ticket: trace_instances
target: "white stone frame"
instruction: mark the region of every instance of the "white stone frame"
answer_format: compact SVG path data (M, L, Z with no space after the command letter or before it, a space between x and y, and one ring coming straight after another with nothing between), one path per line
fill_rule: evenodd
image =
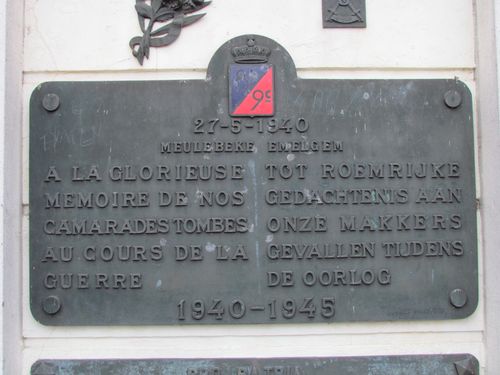
M22 183L21 174L22 169L21 130L22 118L23 22L24 0L0 0L0 206L2 210L0 217L0 292L2 307L0 318L0 359L2 363L0 374L21 374L23 340L21 328L22 305L21 284L21 221L23 208L21 202ZM499 100L497 79L500 71L500 0L473 0L476 6L477 95L476 99L479 157L480 198L484 260L484 285L486 322L484 329L484 340L486 363L480 363L488 375L500 375L500 289L497 284L500 265L500 172L499 168L500 146Z
M485 310L485 327L484 340L486 359L484 366L488 375L500 374L500 290L498 286L498 275L500 263L500 207L500 186L499 182L500 176L499 164L500 150L500 132L498 94L498 74L500 70L500 0L476 0L476 37L477 81L478 93L476 101L478 120L479 170L481 182L480 207L483 232L484 270Z
M22 361L21 306L22 299L21 290L21 228L22 206L21 202L22 182L21 139L22 113L23 27L24 1L20 0L12 1L0 0L0 159L0 204L2 211L0 218L0 247L1 251L0 264L0 290L2 305L2 312L0 316L1 350L0 354L2 366L0 370L2 374L20 374Z

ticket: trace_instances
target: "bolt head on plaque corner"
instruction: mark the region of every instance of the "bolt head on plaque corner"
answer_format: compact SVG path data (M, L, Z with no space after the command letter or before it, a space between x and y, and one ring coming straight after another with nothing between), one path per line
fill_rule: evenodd
M451 109L455 109L459 107L462 103L462 97L460 93L456 90L448 90L444 95L444 101L447 107Z
M44 109L48 112L53 112L57 110L59 108L60 104L60 99L58 95L53 93L48 93L43 97L42 101L42 105Z
M450 294L450 302L455 308L460 309L458 308L463 308L467 303L468 298L466 292L462 289L454 289Z
M366 0L323 0L322 8L323 28L366 28L367 24L366 19Z
M58 313L61 309L61 303L59 297L55 296L48 296L43 300L42 304L42 308L45 313L49 315L54 315Z

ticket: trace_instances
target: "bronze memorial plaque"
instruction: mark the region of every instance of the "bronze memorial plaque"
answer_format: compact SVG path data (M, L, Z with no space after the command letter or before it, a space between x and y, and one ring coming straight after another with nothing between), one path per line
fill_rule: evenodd
M94 360L42 360L37 362L32 366L31 375L65 375L74 374L97 375L161 375L335 375L473 375L479 375L479 363L474 356L467 354L454 354L450 355L390 356L362 357L288 358L273 358L259 359L255 358L237 359L182 359Z
M291 55L274 41L261 36L247 35L231 39L214 54L205 80L86 82L50 82L39 85L32 94L30 107L29 196L30 300L33 316L45 325L120 325L292 323L442 319L465 318L474 312L478 298L476 207L474 168L474 146L471 93L462 82L451 79L423 80L357 80L299 79Z

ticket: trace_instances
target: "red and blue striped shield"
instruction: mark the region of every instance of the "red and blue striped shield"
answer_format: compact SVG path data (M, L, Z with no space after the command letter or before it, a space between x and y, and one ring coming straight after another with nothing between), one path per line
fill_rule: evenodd
M274 115L274 75L273 66L269 64L231 64L229 69L230 91L230 116L249 116L253 117L262 116L270 116Z

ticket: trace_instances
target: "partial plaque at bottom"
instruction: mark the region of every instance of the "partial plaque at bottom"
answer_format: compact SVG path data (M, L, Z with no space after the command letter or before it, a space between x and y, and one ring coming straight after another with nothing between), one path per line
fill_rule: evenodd
M393 356L326 358L280 358L258 359L254 358L244 359L178 359L166 360L156 359L134 360L42 360L35 363L32 368L31 375L71 375L75 374L98 375L110 375L114 374L127 375L143 374L168 375L328 375L336 374L347 375L437 375L479 375L479 365L477 359L467 354L451 355Z

